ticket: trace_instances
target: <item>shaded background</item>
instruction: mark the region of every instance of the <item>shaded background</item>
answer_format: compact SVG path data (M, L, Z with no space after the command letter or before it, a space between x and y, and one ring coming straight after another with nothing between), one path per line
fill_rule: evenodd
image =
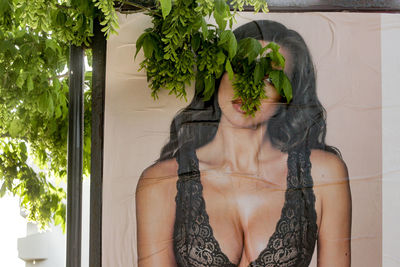
M316 67L318 95L328 114L328 126L327 143L340 149L349 170L353 203L352 249L352 267L375 266L382 266L382 143L381 18L381 14L333 13L283 13L255 14L251 12L239 14L237 26L254 19L269 19L277 21L297 31L302 35L310 49ZM108 42L107 53L104 166L103 203L103 266L136 266L135 191L137 181L142 171L157 159L162 146L167 141L169 134L169 125L175 113L188 104L162 92L158 101L153 101L147 88L145 73L137 71L142 58L141 52L134 63L135 41L144 29L151 26L150 19L142 14L120 15L120 30L118 36L112 36ZM194 91L190 90L188 100Z

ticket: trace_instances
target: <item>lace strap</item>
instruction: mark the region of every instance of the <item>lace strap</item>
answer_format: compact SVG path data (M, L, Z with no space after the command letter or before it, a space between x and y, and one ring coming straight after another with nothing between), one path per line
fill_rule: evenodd
M297 192L298 199L301 199L303 204L300 206L304 207L299 211L302 217L307 219L303 222L301 230L303 234L302 246L307 248L308 253L303 254L303 261L309 263L317 238L318 229L317 228L317 216L315 208L315 196L313 188L314 183L311 174L310 149L305 146L291 153L293 158L289 163L289 172L292 172L288 177L288 186L290 181L290 188Z
M195 151L194 145L190 142L182 145L178 150L176 159L178 163L178 172L179 178L181 178L185 179L191 176L193 176L193 173L199 173L199 162L197 157Z

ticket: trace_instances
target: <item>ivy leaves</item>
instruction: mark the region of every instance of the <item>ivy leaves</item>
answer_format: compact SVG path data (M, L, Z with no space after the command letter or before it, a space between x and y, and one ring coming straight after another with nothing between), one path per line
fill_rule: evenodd
M165 88L172 94L186 99L186 92L185 87L190 84L192 80L196 81L195 87L197 93L202 95L204 101L210 100L215 91L215 81L221 78L223 73L227 72L234 85L235 98L241 98L243 103L241 108L249 115L254 115L261 105L261 100L266 98L264 78L268 75L279 93L289 102L292 97L292 88L289 80L283 71L285 64L284 58L279 52L279 46L272 42L263 48L259 41L252 38L245 38L238 43L232 31L226 29L228 23L231 28L234 20L234 14L231 14L229 6L225 0L175 0L159 0L160 8L155 12L149 13L152 17L153 27L146 30L137 40L135 57L142 48L146 59L139 65L146 70L152 96L156 99L160 89ZM267 13L268 9L265 0L234 0L230 2L234 9L234 13L243 9L243 5L253 5L256 12L262 10ZM218 27L206 23L204 17L213 15Z

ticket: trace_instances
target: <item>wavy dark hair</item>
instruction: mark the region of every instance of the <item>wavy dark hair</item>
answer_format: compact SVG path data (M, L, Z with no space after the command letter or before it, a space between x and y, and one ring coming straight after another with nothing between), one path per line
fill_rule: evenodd
M274 42L288 50L292 62L291 71L288 75L293 89L293 99L288 105L280 105L275 114L269 119L267 128L268 136L273 146L285 152L301 147L306 147L310 149L320 149L334 153L340 156L340 152L335 148L325 144L326 128L326 113L316 94L316 74L310 53L302 37L295 31L289 29L277 22L266 20L260 20L247 23L237 28L234 33L238 41L244 38L249 37L270 42ZM170 139L162 149L158 161L174 158L181 147L189 143L194 150L208 143L215 137L221 117L221 111L217 99L220 79L216 83L216 91L209 101L204 102L201 95L196 94L190 104L176 115L172 121L170 128Z

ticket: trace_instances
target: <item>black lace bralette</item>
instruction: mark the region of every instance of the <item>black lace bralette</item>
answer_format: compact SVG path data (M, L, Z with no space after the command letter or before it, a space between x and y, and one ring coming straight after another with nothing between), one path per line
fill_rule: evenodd
M294 266L299 267L308 266L311 260L317 238L317 230L315 204L315 196L313 190L313 181L310 174L311 166L309 158L310 151L305 149L304 151L291 151L288 156L287 163L288 171L284 205L281 212L281 216L276 225L275 231L270 238L266 247L255 260L250 263L249 267L284 267ZM197 157L194 150L182 151L177 157L179 168L178 172L179 178L177 184L176 207L176 214L173 237L173 244L176 261L178 266L225 267L236 267L223 252L214 236L205 207L205 201L202 194L203 188L201 183Z

